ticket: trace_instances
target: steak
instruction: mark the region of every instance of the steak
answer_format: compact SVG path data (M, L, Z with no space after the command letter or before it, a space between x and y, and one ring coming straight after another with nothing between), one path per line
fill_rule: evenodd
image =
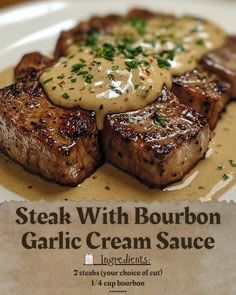
M123 170L133 175L151 187L163 187L182 178L205 154L212 134L209 127L214 128L222 110L231 96L236 97L236 79L235 44L236 37L229 37L225 46L208 54L202 60L198 68L179 77L174 77L172 92L164 87L160 96L152 103L140 110L118 114L109 114L105 117L104 128L101 134L101 142L106 160ZM0 90L0 147L11 157L28 170L42 175L46 178L67 185L76 185L81 182L93 172L101 163L101 156L98 144L98 136L94 112L80 109L66 109L53 105L48 99L39 82L39 78L44 68L52 66L60 57L65 55L69 46L86 39L97 32L101 33L112 32L113 26L126 19L139 18L147 19L159 15L171 21L175 16L167 14L155 14L149 11L140 9L133 9L124 17L117 15L109 15L105 17L93 17L89 20L80 24L68 31L62 32L57 42L54 54L55 59L46 57L37 52L25 55L15 69L16 84Z
M203 58L202 63L209 71L217 73L222 79L227 81L230 83L231 87L230 96L234 98L236 98L236 36L229 36L224 46L223 47L208 54Z
M33 79L29 79L16 82L15 84L0 90L0 148L10 156L14 160L21 164L24 168L34 173L39 174L50 180L54 181L60 184L74 186L81 182L92 173L99 165L101 160L99 151L95 117L95 113L76 109L64 109L50 103L38 81Z
M55 64L55 60L46 56L45 56L38 52L33 52L31 53L25 54L17 65L14 70L15 78L16 80L20 80L26 78L34 76L35 79L39 76L41 72L44 68L53 66Z
M73 28L67 31L62 31L57 41L54 53L55 58L57 59L62 56L66 56L66 52L70 45L75 44L80 41L84 40L84 38L96 32L103 33L112 31L112 26L119 23L119 21L127 19L138 18L149 19L158 15L166 18L171 20L175 18L175 16L171 14L155 13L148 10L142 9L131 9L125 17L115 14L111 14L104 17L95 16L91 18L87 21L81 22Z
M67 50L69 46L78 42L84 40L85 37L92 34L96 32L106 32L110 30L112 30L112 25L113 25L118 22L121 18L121 17L122 16L113 14L103 17L96 17L98 16L93 17L87 21L79 23L78 25L70 30L61 32L60 36L57 42L54 53L55 58L57 59L62 56L65 56Z
M206 70L199 66L199 67L192 71L188 72L183 75L173 78L172 90L178 98L180 102L186 105L190 106L197 111L203 114L207 119L211 129L213 129L216 125L220 115L226 104L229 100L230 96L230 84L227 82L220 79L217 75Z
M160 97L153 103L140 110L118 114L110 114L106 116L102 135L103 139L103 144L106 160L121 169L131 174L152 187L163 187L170 183L180 180L204 155L208 147L210 136L210 132L207 121L204 116L198 113L189 107L179 103L174 94L164 88Z

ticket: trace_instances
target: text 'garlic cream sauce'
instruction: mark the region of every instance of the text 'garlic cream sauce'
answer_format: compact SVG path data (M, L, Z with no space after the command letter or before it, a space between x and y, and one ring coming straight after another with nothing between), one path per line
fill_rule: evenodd
M70 108L75 107L96 111L98 128L102 129L105 114L135 110L143 107L157 98L163 86L171 87L171 76L180 75L195 68L200 58L205 54L223 45L225 41L225 33L217 26L210 22L192 17L168 18L158 16L147 20L135 18L130 20L125 20L114 26L111 33L101 34L95 33L87 37L84 41L70 47L65 58L61 59L57 64L43 73L41 77L41 82L48 96L55 104Z

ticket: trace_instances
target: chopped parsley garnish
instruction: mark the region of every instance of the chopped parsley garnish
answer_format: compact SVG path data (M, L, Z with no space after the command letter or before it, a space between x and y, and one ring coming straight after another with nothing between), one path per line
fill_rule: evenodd
M79 71L78 70L77 75L85 75L89 73L88 71Z
M205 43L203 39L200 39L196 40L195 44L196 42L196 45L203 46L205 45Z
M180 52L185 50L184 44L182 43L176 43L175 47L176 51Z
M114 75L110 73L108 73L107 76L109 79L114 81L115 79Z
M99 107L99 110L103 110L104 107L102 103Z
M54 78L49 78L45 80L44 79L43 84L46 84L52 81L53 79Z
M137 41L137 38L135 36L128 34L130 35L126 35L122 38L119 38L116 40L118 44L119 41L121 41L125 44L127 45L130 44L128 45L132 44Z
M109 85L109 89L110 89L116 93L117 94L122 95L122 91L114 86L113 85Z
M175 55L175 51L173 50L164 50L160 52L160 56L163 58L164 57L169 60L173 60Z
M71 97L67 94L69 93L65 93L61 96L65 99L69 99Z
M117 71L119 67L118 65L115 65L111 67L112 72L113 71Z
M230 166L235 168L236 167L236 163L233 162L233 160L229 160L229 164L232 165Z
M133 118L128 118L128 122L131 124L133 124L137 121Z
M155 114L154 118L153 116L154 124L159 125L163 127L167 126L166 125L165 121L163 117L157 114Z
M87 83L91 83L93 78L94 78L94 76L90 74L87 74L85 77L85 82Z
M101 65L101 62L99 61L93 60L93 62L94 64Z
M224 181L228 180L229 178L230 177L226 174L223 174L222 177Z
M100 49L99 47L96 51L96 56L94 57L98 57L103 58L107 60L112 61L116 54L116 51L114 46L108 43L104 43Z
M131 24L137 31L140 35L144 35L146 32L147 21L144 19L135 17L131 19Z
M58 76L57 75L57 79L64 79L65 75L63 74Z
M201 190L205 188L203 186L199 186L198 189Z
M134 60L125 61L125 63L129 69L138 68L138 67L140 64L140 62L139 61L134 59Z
M223 170L223 166L219 166L218 165L217 170Z
M78 71L86 66L86 63L80 63L72 65L72 70L73 72L77 72Z
M172 65L170 63L167 59L159 58L158 57L157 62L159 67L162 68L168 68Z
M142 65L147 66L151 65L150 64L150 63L144 60L141 60L133 59L131 60L125 61L126 66L127 64L128 70L130 70L136 68L137 68Z
M99 34L96 32L94 32L94 33L86 37L87 38L83 41L78 42L77 45L80 49L83 46L87 46L92 48L94 51L97 47L98 38Z
M71 81L71 83L76 83L77 79L76 78L72 78Z
M142 88L142 85L137 85L139 84L135 85L134 84L134 89L137 90Z
M122 95L122 91L116 88L115 90L114 88L114 92L120 95Z
M144 53L143 50L144 49L140 46L134 47L134 48L129 45L124 43L125 44L120 44L117 46L117 50L118 50L120 54L122 54L127 58L133 59L137 56Z

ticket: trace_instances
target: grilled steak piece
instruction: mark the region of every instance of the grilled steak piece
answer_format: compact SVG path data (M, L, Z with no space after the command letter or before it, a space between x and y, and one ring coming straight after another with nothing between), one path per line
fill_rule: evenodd
M203 58L202 63L209 71L217 73L222 79L227 81L230 83L231 87L230 95L234 98L236 98L236 36L229 36L225 45L221 48L210 53Z
M103 133L103 144L106 160L123 170L133 175L150 186L155 187L163 187L170 183L180 180L201 158L203 158L209 143L211 133L206 119L200 114L189 107L179 103L174 94L163 88L162 94L155 102L147 106L141 110L118 114L111 114L106 116Z
M64 185L69 185L74 186L81 182L93 172L100 163L100 155L98 145L95 115L96 113L73 109L69 110L54 106L47 98L43 90L38 81L33 80L19 81L15 84L0 90L0 148L13 159L19 163L26 169L30 171L41 175L48 179Z
M35 79L41 72L41 70L47 67L51 67L54 63L55 65L55 60L52 59L46 56L43 56L41 53L37 52L33 52L31 53L25 54L15 68L14 73L15 75L15 79L18 80L34 75Z
M205 70L201 67L198 68L181 76L173 78L172 92L173 91L180 101L180 102L193 108L197 111L203 114L207 119L211 129L214 128L222 111L229 100L229 96L230 84L222 80L215 74Z
M57 59L62 56L66 56L66 51L70 45L75 44L79 41L82 41L86 36L90 35L95 32L99 32L99 33L112 31L112 26L118 23L122 19L127 19L138 18L149 19L156 16L160 15L170 20L175 18L175 16L168 14L158 13L154 13L150 11L142 9L131 9L126 16L124 16L113 14L103 17L98 17L100 16L93 17L87 21L81 22L73 28L67 31L62 31L57 41L54 53L55 58Z
M62 184L75 185L90 175L99 165L101 161L98 144L94 113L78 109L70 110L55 106L48 100L38 80L43 68L53 65L55 61L36 53L25 55L15 71L17 83L0 91L0 145L11 157L19 162L27 169ZM204 116L191 108L180 103L173 93L164 88L160 97L153 103L140 110L121 114L110 114L106 116L102 136L102 140L105 156L107 160L123 170L132 174L152 187L163 187L182 178L204 155L207 149L211 135L208 123ZM229 83L233 85L230 93L236 93L234 67L230 68L230 74L226 69L229 56L224 60L218 50L214 53L224 65L221 77L228 82L221 81L216 75L206 72L201 68L175 79L173 89L183 102L194 107L205 115L213 129L221 111L228 99ZM113 28L121 19L142 18L147 19L157 15L145 10L133 9L124 17L117 15L111 15L104 17L93 17L89 21L80 23L74 28L61 34L57 42L55 53L55 60L65 55L69 46L83 40L95 32L112 32ZM219 72L215 62L209 63L210 53L202 61L203 65L213 71ZM165 15L168 20L176 18L172 15ZM208 86L204 85L205 81L209 82Z
M105 17L93 17L86 22L81 22L76 26L70 30L61 32L61 33L58 40L57 41L56 47L54 53L55 58L57 59L62 56L66 56L66 51L70 45L75 44L79 41L82 41L86 36L90 35L95 32L103 32L112 30L112 25L118 22L121 18L121 16L113 14L114 15L109 15Z
M173 19L172 20L176 18L177 17L172 14L158 13L156 12L154 13L149 10L144 9L134 8L135 9L131 9L125 17L125 18L129 19L136 18L141 18L147 20L151 18L161 16L163 18L169 19L169 20Z

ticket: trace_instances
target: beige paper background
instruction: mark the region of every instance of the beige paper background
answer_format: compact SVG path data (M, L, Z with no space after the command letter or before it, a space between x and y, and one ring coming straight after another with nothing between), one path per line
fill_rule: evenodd
M48 202L42 201L33 203L25 202L15 202L5 203L0 206L0 233L1 237L0 250L0 294L8 295L19 295L32 294L37 295L92 294L180 294L203 295L207 294L226 295L236 295L236 204L214 202L203 204L199 202L172 202L147 204L134 202L126 202L122 203L114 202ZM71 236L79 236L84 240L87 234L92 231L99 231L103 237L112 236L124 237L149 236L152 240L152 249L146 250L126 250L122 249L94 250L86 248L86 242L79 250L26 250L21 245L21 236L28 231L33 231L39 236L54 236L59 231L69 231ZM151 212L181 212L187 206L196 213L201 212L220 212L222 225L133 225L133 207L145 206ZM212 250L160 250L155 247L156 234L163 230L169 232L170 236L199 236L203 237L212 236L216 241L216 247ZM80 225L75 207L96 207L98 206L112 209L122 206L124 212L129 212L129 225L102 225L100 221L95 225L88 224ZM41 212L57 212L57 208L64 206L66 212L70 212L73 222L69 225L18 225L14 222L17 217L15 212L17 208L22 206ZM101 254L107 257L123 257L126 253L134 257L147 256L151 261L152 266L83 266L85 253L93 253L96 264L100 261ZM162 269L163 275L154 277L135 276L125 277L117 276L105 278L98 276L73 276L73 269L89 271L93 269L100 272L101 270L114 271L126 270L155 271ZM120 280L125 281L144 281L145 286L135 287L117 287L92 286L92 281L101 279L102 283Z

